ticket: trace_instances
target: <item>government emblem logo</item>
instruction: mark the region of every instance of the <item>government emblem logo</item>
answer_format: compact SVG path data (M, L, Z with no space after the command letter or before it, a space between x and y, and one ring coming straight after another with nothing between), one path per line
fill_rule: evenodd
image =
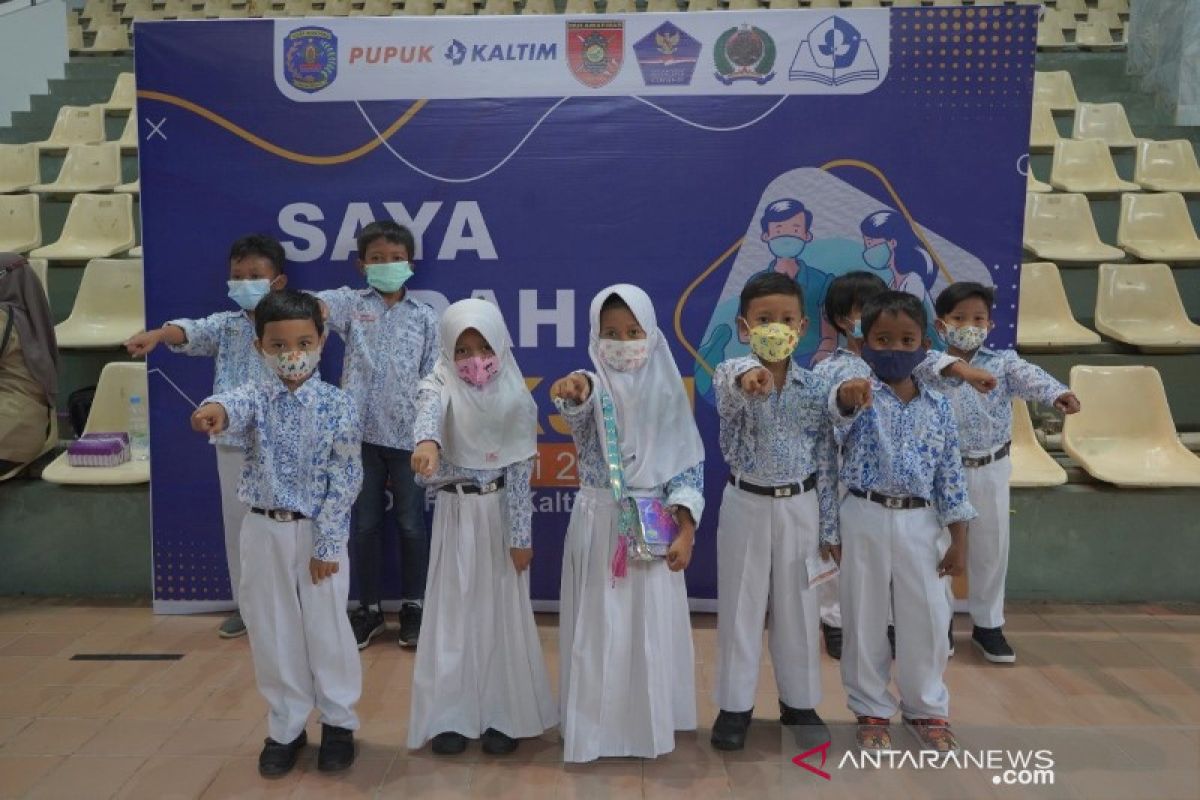
M727 86L739 81L752 81L759 85L764 85L775 77L773 69L776 56L776 47L772 37L760 28L747 25L743 25L726 30L714 44L715 78Z
M683 86L690 85L702 46L700 42L670 22L665 22L632 45L646 86Z
M315 93L327 87L335 80L337 73L337 38L329 29L314 26L294 29L284 39L283 62L284 76L290 86L307 93Z
M600 88L611 82L620 71L623 60L623 21L588 22L566 22L568 66L578 80L590 88Z

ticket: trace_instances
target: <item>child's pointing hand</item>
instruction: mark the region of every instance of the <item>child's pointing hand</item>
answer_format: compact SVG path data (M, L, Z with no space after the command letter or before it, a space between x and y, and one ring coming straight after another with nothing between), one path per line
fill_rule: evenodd
M573 373L558 380L552 385L550 394L554 398L558 398L579 404L586 401L590 394L590 382L583 374Z
M209 403L202 406L194 412L191 418L191 424L194 431L207 434L217 434L223 431L228 425L228 418L225 410L220 404Z
M773 380L769 370L760 366L749 370L738 377L738 383L743 392L751 396L765 396L769 394L772 388Z

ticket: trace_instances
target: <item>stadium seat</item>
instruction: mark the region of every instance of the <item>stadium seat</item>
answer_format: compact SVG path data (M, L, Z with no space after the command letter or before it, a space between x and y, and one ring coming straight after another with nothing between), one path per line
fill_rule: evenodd
M89 19L94 17L98 14L111 13L112 9L110 0L85 0L80 16L83 19Z
M132 258L143 258L143 245L139 245L129 250L128 256Z
M1124 31L1124 24L1121 20L1117 11L1109 9L1104 9L1094 8L1089 10L1087 20L1089 23L1093 23L1107 27L1111 31Z
M96 13L95 15L87 19L87 25L86 29L90 32L95 33L102 27L109 26L121 26L120 14L113 9L107 9Z
M1200 261L1200 239L1194 230L1184 198L1180 193L1168 192L1153 194L1141 194L1129 193L1122 195L1117 237L1118 245L1130 254L1147 261L1182 262Z
M102 109L96 106L64 106L59 109L51 134L48 139L35 143L40 151L63 151L76 144L98 144L105 141L104 115Z
M1053 350L1100 344L1100 336L1077 322L1073 316L1058 268L1055 264L1046 261L1021 264L1016 342L1019 349L1040 350Z
M1071 74L1066 71L1051 71L1047 72L1037 71L1034 75L1034 103L1048 107L1053 111L1074 111L1078 104Z
M394 11L391 0L365 0L363 8L359 9L351 9L351 16L375 16L379 17L392 16Z
M880 7L881 5L880 0L851 0L850 7L853 8Z
M516 13L515 4L514 0L486 0L484 7L478 13L482 15L511 15ZM589 0L583 0L587 7L586 9L581 8L573 11L569 8L570 4L570 0L568 0L568 13L594 13L594 4Z
M1061 13L1070 13L1082 16L1086 14L1088 9L1086 0L1057 0L1056 4L1056 9Z
M1055 144L1050 182L1053 186L1062 191L1089 194L1108 194L1126 191L1139 191L1139 184L1122 180L1118 175L1106 143L1098 139L1061 139Z
M205 5L205 16L211 18L245 18L249 16L249 5L247 4L236 7L233 4L233 0L206 0Z
M68 49L71 54L79 54L84 48L83 29L78 26L68 26Z
M93 145L74 145L69 148L58 175L53 182L31 186L28 191L46 194L74 194L84 192L109 191L122 182L120 146L114 142Z
M1130 11L1130 7L1129 0L1098 0L1097 5L1099 9L1113 10L1119 14L1129 15Z
M1060 12L1053 8L1047 7L1043 9L1041 22L1056 25L1064 31L1076 29L1076 20L1073 13L1065 12Z
M809 0L809 7L814 8L838 8L839 4L837 0Z
M959 0L932 0L932 5L935 7L962 7L963 3Z
M1025 214L1024 247L1040 258L1058 263L1065 262L1097 262L1124 258L1122 250L1103 243L1098 236L1087 198L1081 194L1047 194L1027 193Z
M405 15L426 16L434 16L436 12L434 0L405 0L403 8L401 13Z
M526 15L534 14L549 15L557 13L553 0L525 0L524 4L521 10L521 14Z
M1067 476L1065 471L1050 454L1045 451L1037 440L1026 402L1016 398L1012 402L1012 423L1010 456L1012 467L1010 486L1017 488L1047 487L1061 485L1066 482Z
M285 0L282 10L283 17L292 17L299 18L308 16L315 13L310 0Z
M1060 138L1050 108L1035 103L1032 111L1029 148L1031 152L1045 152L1053 150Z
M48 262L44 259L38 259L26 258L27 262L29 266L34 272L46 293L49 297L48 276Z
M646 9L648 12L665 13L675 13L680 10L676 0L648 0Z
M205 9L197 10L192 8L192 0L165 0L164 6L162 10L162 18L167 20L198 19L203 19L205 16Z
M1049 184L1038 180L1031 166L1027 170L1027 192L1049 193L1054 189Z
M122 20L153 20L162 18L162 12L154 8L153 4L153 0L125 0L124 7L121 13Z
M38 148L32 144L0 144L0 194L19 192L40 181Z
M637 13L637 8L635 0L607 0L606 5L606 13L615 14L632 14Z
M24 253L38 247L42 240L40 216L40 197L35 194L23 194L19 195L0 195L0 252L9 252Z
M728 7L729 10L758 10L763 7L758 0L729 0Z
M121 184L113 188L113 193L125 193L133 195L136 200L140 192L140 179L134 179L136 180L126 183Z
M1037 29L1036 46L1041 49L1065 49L1069 46L1066 40L1062 29L1058 23L1057 18L1040 20Z
M1131 128L1122 103L1092 103L1080 102L1075 111L1072 138L1079 139L1099 138L1105 141L1110 148L1116 149L1136 147L1138 142Z
M1200 348L1200 327L1189 320L1170 267L1164 263L1100 264L1095 316L1095 327L1107 336L1152 352Z
M131 49L127 28L122 24L115 25L105 25L97 29L92 45L84 48L79 52L90 55L111 55L129 53Z
M475 9L473 0L445 0L444 7L436 11L436 15L450 16L475 15Z
M71 313L66 320L55 327L56 336L59 348L106 348L119 346L130 337L145 329L145 318L142 263L139 259L94 259L86 265Z
M778 10L788 10L797 9L800 7L799 0L768 0L768 8Z
M85 433L128 432L129 397L136 395L148 402L147 369L145 363L112 362L105 365L101 373L85 427ZM131 460L115 467L74 467L69 464L68 455L65 451L44 469L42 478L50 483L80 485L114 485L148 483L150 476L149 460Z
M324 8L321 14L325 16L349 16L352 10L352 0L326 0Z
M1113 39L1107 24L1089 21L1082 21L1077 24L1075 39L1076 46L1083 49L1106 50L1121 48L1125 46L1124 41L1117 41Z
M921 7L921 0L893 0L892 7Z
M1071 368L1070 387L1080 399L1081 412L1065 417L1062 438L1064 449L1080 466L1097 479L1122 486L1141 487L1200 486L1200 458L1188 451L1179 441L1159 372L1147 366L1078 366Z
M715 0L688 0L687 9L689 12L708 11L719 9L719 3Z
M1133 179L1145 189L1156 191L1174 191L1184 193L1200 193L1200 170L1192 143L1188 140L1174 140L1164 141L1142 140L1138 145Z
M137 123L136 114L132 112L127 119L118 142L123 154L137 153L138 144Z
M135 243L132 196L124 194L76 194L71 203L61 236L56 242L33 250L31 256L53 260L81 261L107 257L128 251Z

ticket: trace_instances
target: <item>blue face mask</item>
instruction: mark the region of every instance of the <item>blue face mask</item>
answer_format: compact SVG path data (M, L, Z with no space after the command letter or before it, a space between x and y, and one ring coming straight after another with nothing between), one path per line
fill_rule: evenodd
M878 270L882 270L887 268L892 256L889 246L885 243L881 242L864 250L863 255L864 262L873 269Z
M269 293L273 281L266 279L251 279L247 280L228 280L228 296L245 311L253 311L261 300Z
M398 292L409 278L414 274L409 261L399 261L388 263L370 264L366 265L366 278L369 285L378 291L387 294Z
M779 258L797 258L805 249L807 243L802 237L790 236L778 236L767 241L770 252L775 256Z
M902 381L908 378L916 368L926 358L926 351L923 347L914 351L892 350L875 350L864 344L861 355L881 381L892 383Z

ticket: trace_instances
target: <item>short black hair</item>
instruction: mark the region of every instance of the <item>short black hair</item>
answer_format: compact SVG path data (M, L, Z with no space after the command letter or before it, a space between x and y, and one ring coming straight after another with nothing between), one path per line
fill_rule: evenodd
M798 301L802 317L804 317L805 300L803 290L795 280L781 273L771 271L756 274L744 285L739 298L739 316L744 317L751 301L758 298L773 295L783 295L795 297Z
M379 239L383 239L390 243L405 246L409 260L415 259L415 240L411 231L406 227L390 220L383 220L370 223L363 228L357 238L357 246L359 259L365 258L367 249L370 245Z
M292 289L284 289L269 292L254 309L254 320L257 339L262 339L267 323L291 320L312 320L319 336L324 333L324 322L320 303L315 296Z
M922 301L908 292L889 290L873 296L863 304L861 322L864 338L868 335L870 330L879 317L885 313L893 315L904 315L916 322L924 336L928 323L928 318Z
M229 258L230 263L239 261L249 256L260 256L269 260L278 274L284 273L285 257L283 248L279 241L270 236L262 234L250 234L242 237L233 242L230 249Z
M944 317L951 313L962 302L972 297L976 297L982 300L986 306L990 317L994 302L994 289L976 282L970 282L965 281L951 284L938 295L934 308L938 317Z
M856 305L862 308L869 299L888 290L887 284L876 274L865 271L853 271L837 277L829 285L826 292L823 311L826 319L835 329L839 330L836 319L849 316Z

